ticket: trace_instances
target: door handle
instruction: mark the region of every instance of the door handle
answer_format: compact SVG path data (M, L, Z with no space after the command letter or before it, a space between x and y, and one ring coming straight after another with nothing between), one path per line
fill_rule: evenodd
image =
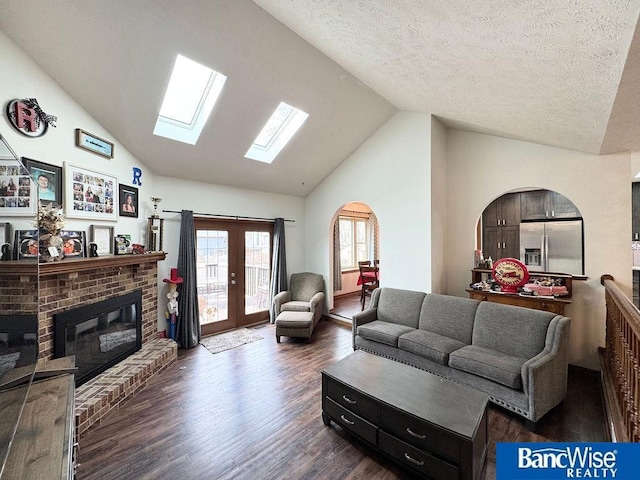
M231 283L231 285L235 285L238 283L234 280L232 280Z

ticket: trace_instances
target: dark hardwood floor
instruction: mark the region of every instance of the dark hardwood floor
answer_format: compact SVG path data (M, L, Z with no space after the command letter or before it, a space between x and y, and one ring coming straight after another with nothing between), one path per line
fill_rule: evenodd
M156 377L139 393L105 418L101 425L94 426L80 442L78 479L343 479L384 480L413 478L408 473L333 425L325 427L321 418L321 370L352 352L350 329L323 318L314 332L312 343L283 337L281 344L276 344L274 326L266 325L256 329L265 339L213 355L201 346L188 350L181 350L177 361ZM541 420L536 434L528 431L522 418L494 407L489 410L490 444L482 480L495 479L495 442L532 441L607 441L601 400L599 376L573 367L570 371L568 395L565 401Z
M362 306L360 298L360 291L335 297L334 298L334 307L331 311L332 314L337 315L344 318L351 319L354 314L362 311ZM370 296L367 296L365 302L365 308L367 308L370 302Z

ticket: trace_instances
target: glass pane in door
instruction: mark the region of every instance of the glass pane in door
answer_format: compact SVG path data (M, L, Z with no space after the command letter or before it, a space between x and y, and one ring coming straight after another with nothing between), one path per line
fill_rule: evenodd
M197 246L197 289L201 324L227 320L229 315L228 288L229 253L229 236L228 231L210 230L196 230Z
M269 232L259 231L245 231L245 238L245 315L259 311L268 309L268 296L270 273L270 254L271 236Z

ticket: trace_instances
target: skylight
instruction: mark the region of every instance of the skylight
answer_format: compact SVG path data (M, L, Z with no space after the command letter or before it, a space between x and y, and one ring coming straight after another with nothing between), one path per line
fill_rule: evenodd
M179 54L175 62L173 69L153 133L167 138L195 145L209 116L226 80L226 76Z
M254 141L244 157L251 159L267 163L271 163L307 119L308 114L285 103L281 102Z

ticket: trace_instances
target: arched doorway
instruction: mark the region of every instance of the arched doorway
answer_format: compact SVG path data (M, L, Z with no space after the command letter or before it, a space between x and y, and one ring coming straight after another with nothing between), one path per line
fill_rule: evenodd
M329 304L330 311L332 315L350 320L353 314L362 310L360 299L362 288L360 284L359 262L369 262L373 265L380 263L379 248L379 228L377 219L373 211L367 204L360 202L349 202L337 210L332 219L330 229L333 233L329 250L331 279L330 289L332 293Z
M555 191L543 189L523 189L506 193L492 201L484 210L477 224L477 232L476 247L484 259L516 258L526 264L530 271L558 272L576 275L584 275L584 257L583 220L580 210L570 199Z

